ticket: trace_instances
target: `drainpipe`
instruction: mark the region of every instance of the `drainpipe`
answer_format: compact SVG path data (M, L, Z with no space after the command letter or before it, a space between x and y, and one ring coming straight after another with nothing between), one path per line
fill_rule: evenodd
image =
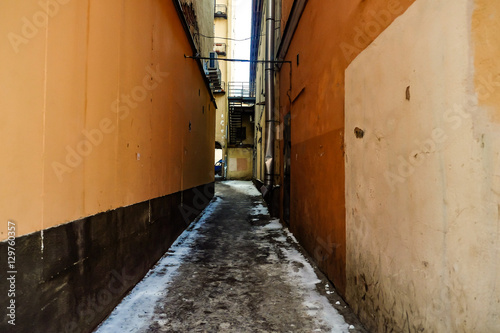
M275 36L275 0L268 0L267 7L266 30L266 60L265 83L265 114L266 126L265 149L265 175L264 184L266 189L263 194L271 189L273 185L274 167L274 103L275 99L274 88L274 60Z

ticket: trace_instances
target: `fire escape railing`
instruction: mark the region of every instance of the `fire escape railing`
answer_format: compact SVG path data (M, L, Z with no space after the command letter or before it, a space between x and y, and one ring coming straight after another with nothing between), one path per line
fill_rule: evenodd
M245 146L243 144L247 138L246 135L246 131L245 122L252 118L255 102L255 89L252 89L253 85L251 85L247 82L229 82L227 92L228 92L229 118L229 146ZM246 146L252 146L250 143Z
M255 87L249 83L247 82L229 82L228 87L228 96L231 97L237 97L248 98L255 97Z
M223 4L216 4L215 6L214 17L224 18L227 19L227 5Z

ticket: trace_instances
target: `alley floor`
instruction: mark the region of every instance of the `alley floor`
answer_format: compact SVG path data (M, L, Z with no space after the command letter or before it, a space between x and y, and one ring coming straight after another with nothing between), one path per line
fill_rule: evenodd
M116 308L108 318L96 329L96 333L139 332L366 332L349 308L337 294L333 287L319 271L311 265L291 233L276 220L271 219L258 191L251 182L225 181L216 183L215 198L196 221L191 224L159 262Z

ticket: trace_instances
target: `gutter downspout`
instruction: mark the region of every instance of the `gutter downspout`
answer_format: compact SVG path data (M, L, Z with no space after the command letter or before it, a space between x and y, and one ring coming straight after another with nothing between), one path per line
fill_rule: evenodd
M274 170L274 111L275 97L274 84L275 36L275 0L268 0L267 7L266 30L266 56L265 85L265 112L266 126L265 149L265 158L264 162L265 170L264 187L262 190L263 195L265 196L267 192L271 190L273 186Z

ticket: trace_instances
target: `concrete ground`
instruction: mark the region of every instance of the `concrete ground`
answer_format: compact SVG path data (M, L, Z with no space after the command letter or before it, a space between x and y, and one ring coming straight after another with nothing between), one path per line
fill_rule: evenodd
M311 265L293 236L276 220L271 219L258 192L251 182L226 181L216 183L216 197L200 218L183 233L169 251L102 324L95 332L100 333L131 332L366 332L352 312L338 295L333 287L319 271Z

